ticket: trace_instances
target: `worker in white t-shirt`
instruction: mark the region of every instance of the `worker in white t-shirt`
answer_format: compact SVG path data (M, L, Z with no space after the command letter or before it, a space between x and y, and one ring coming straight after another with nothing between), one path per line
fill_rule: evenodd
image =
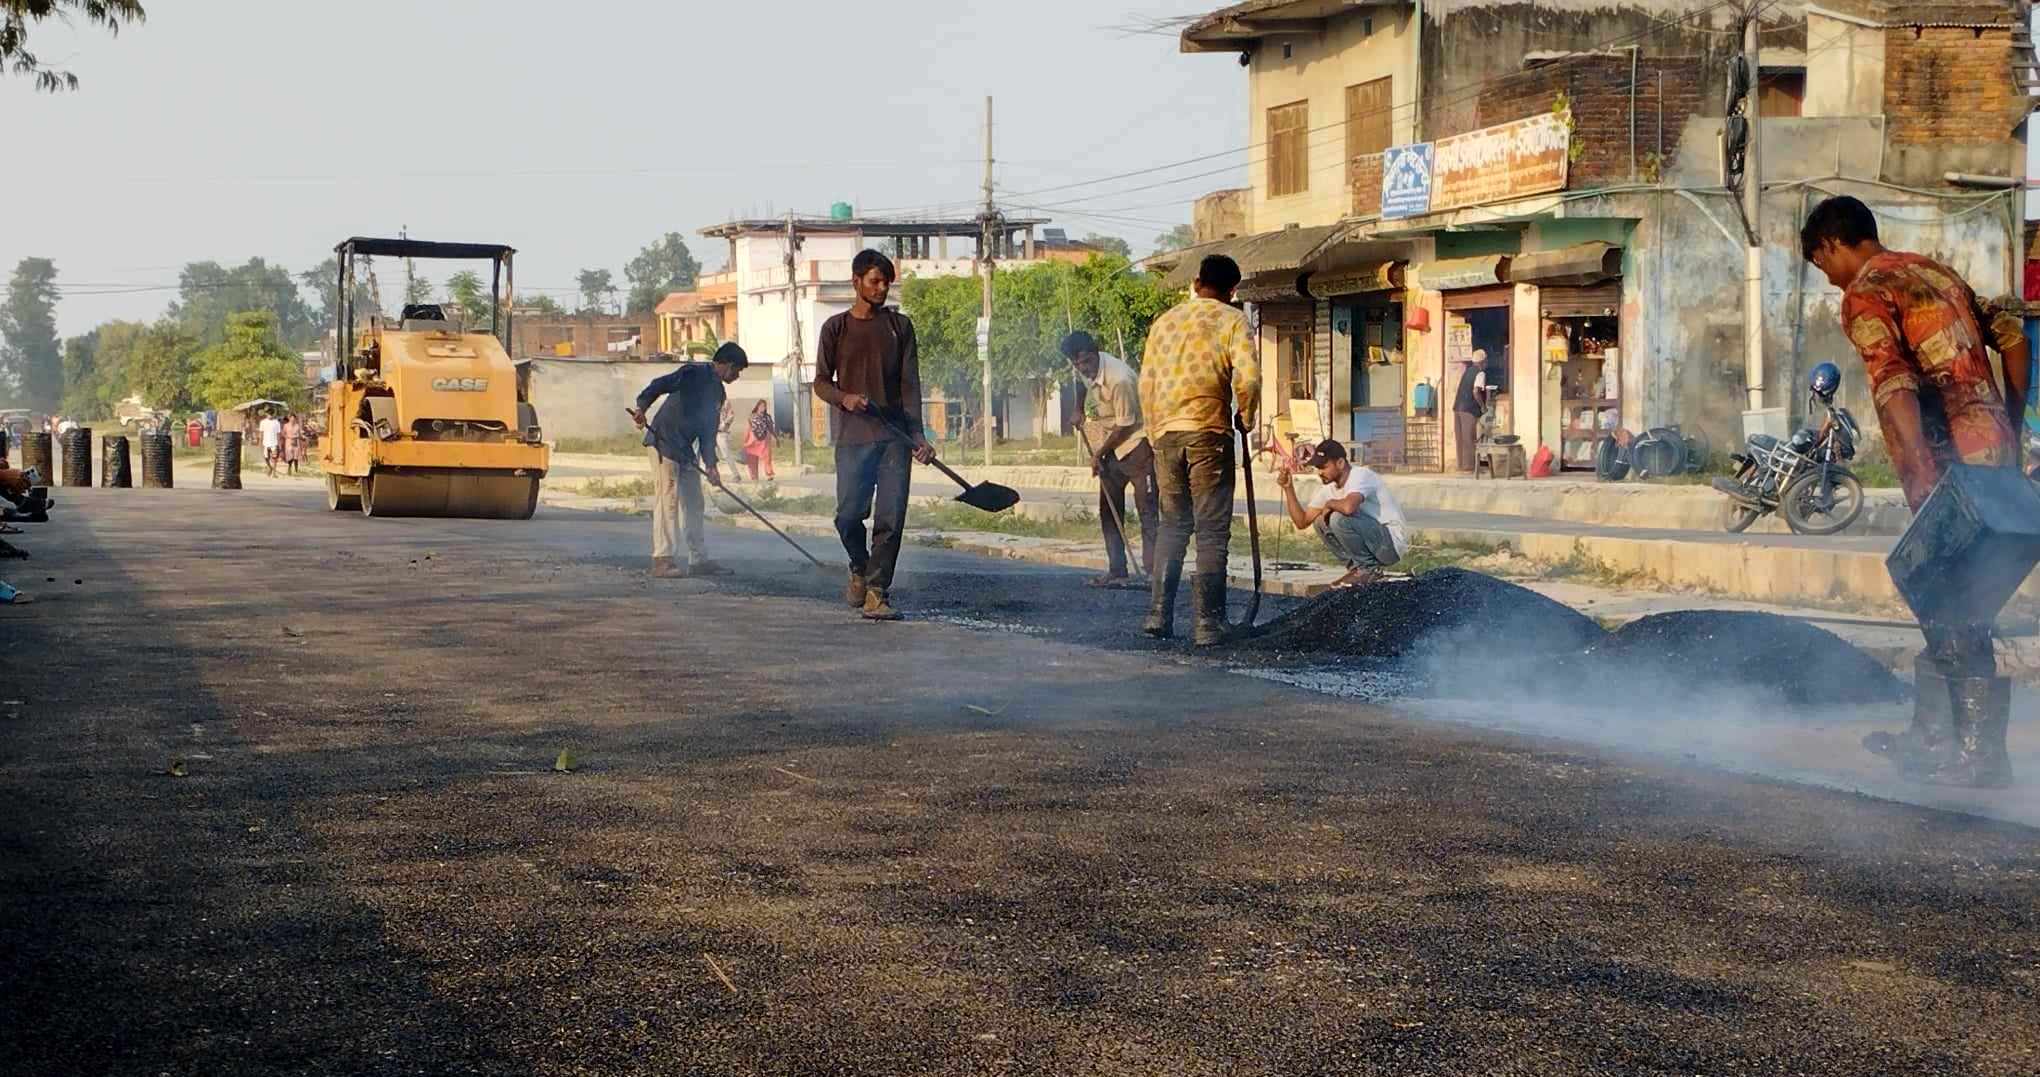
M266 475L272 477L276 476L276 466L282 454L283 442L283 423L272 413L265 416L257 426L262 443Z
M1293 473L1278 470L1277 481L1283 491L1286 511L1297 530L1313 530L1349 569L1333 586L1355 586L1373 582L1385 567L1398 563L1410 547L1405 519L1381 475L1366 467L1352 464L1342 443L1328 438L1314 448L1307 462L1316 472L1322 484L1307 508L1299 502L1293 487Z

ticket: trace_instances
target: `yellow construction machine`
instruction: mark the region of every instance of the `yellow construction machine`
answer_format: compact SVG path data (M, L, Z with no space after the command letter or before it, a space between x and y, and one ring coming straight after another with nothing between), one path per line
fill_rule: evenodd
M502 245L354 238L339 244L337 359L328 395L321 461L326 477L330 510L360 509L367 516L529 519L550 459L533 406L524 399L509 351L512 248ZM368 316L357 334L355 262L375 258L487 260L492 264L489 327L466 327L439 304L408 304L394 322L378 312Z

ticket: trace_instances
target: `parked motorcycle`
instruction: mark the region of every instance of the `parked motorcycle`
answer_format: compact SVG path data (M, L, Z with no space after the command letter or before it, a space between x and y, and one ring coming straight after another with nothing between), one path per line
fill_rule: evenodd
M1763 515L1781 510L1792 532L1823 536L1837 533L1852 525L1864 510L1863 486L1847 465L1855 456L1862 431L1850 411L1832 402L1840 381L1839 369L1829 362L1816 365L1809 378L1809 412L1817 403L1826 414L1817 427L1804 428L1785 441L1764 434L1751 435L1744 452L1730 456L1737 469L1733 478L1715 478L1713 486L1730 497L1723 513L1724 528L1731 533L1744 531Z

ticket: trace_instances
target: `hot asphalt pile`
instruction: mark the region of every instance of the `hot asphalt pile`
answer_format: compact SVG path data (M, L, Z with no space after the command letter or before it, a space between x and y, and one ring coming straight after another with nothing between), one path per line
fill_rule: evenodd
M1682 611L1645 617L1610 635L1591 619L1545 596L1478 572L1446 567L1409 579L1329 592L1268 623L1239 649L1302 665L1356 667L1395 674L1405 693L1424 691L1472 695L1504 685L1511 691L1634 690L1643 684L1669 693L1702 694L1736 690L1795 704L1890 702L1905 698L1906 686L1875 659L1830 632L1798 620L1770 614L1733 611Z
M1573 654L1607 634L1595 621L1560 603L1519 586L1480 573L1443 567L1412 578L1329 592L1272 621L1240 646L1286 657L1325 659L1396 660L1443 648L1488 641L1488 651L1503 650L1536 658Z
M1778 697L1791 704L1879 703L1903 700L1907 688L1883 664L1832 633L1799 620L1761 612L1694 610L1659 614L1639 619L1589 646L1574 670L1597 678L1635 683L1647 679L1699 690L1740 689Z

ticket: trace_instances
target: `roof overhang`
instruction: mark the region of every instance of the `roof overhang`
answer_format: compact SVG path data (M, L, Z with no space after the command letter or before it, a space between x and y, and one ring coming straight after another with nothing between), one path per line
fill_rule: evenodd
M500 244L444 242L402 239L386 239L354 237L343 241L334 248L336 255L351 252L356 255L428 259L469 260L475 259L492 260L514 254L514 248Z
M1405 0L1244 0L1197 19L1186 27L1180 35L1180 51L1186 53L1242 51L1267 36L1283 34L1318 33L1335 16L1368 7L1407 7Z
M1187 287L1194 281L1199 263L1208 255L1221 254L1233 257L1245 279L1261 274L1295 271L1308 264L1320 253L1348 231L1349 225L1343 223L1309 228L1293 228L1255 234L1198 246L1175 252L1179 257L1162 283L1169 288Z

